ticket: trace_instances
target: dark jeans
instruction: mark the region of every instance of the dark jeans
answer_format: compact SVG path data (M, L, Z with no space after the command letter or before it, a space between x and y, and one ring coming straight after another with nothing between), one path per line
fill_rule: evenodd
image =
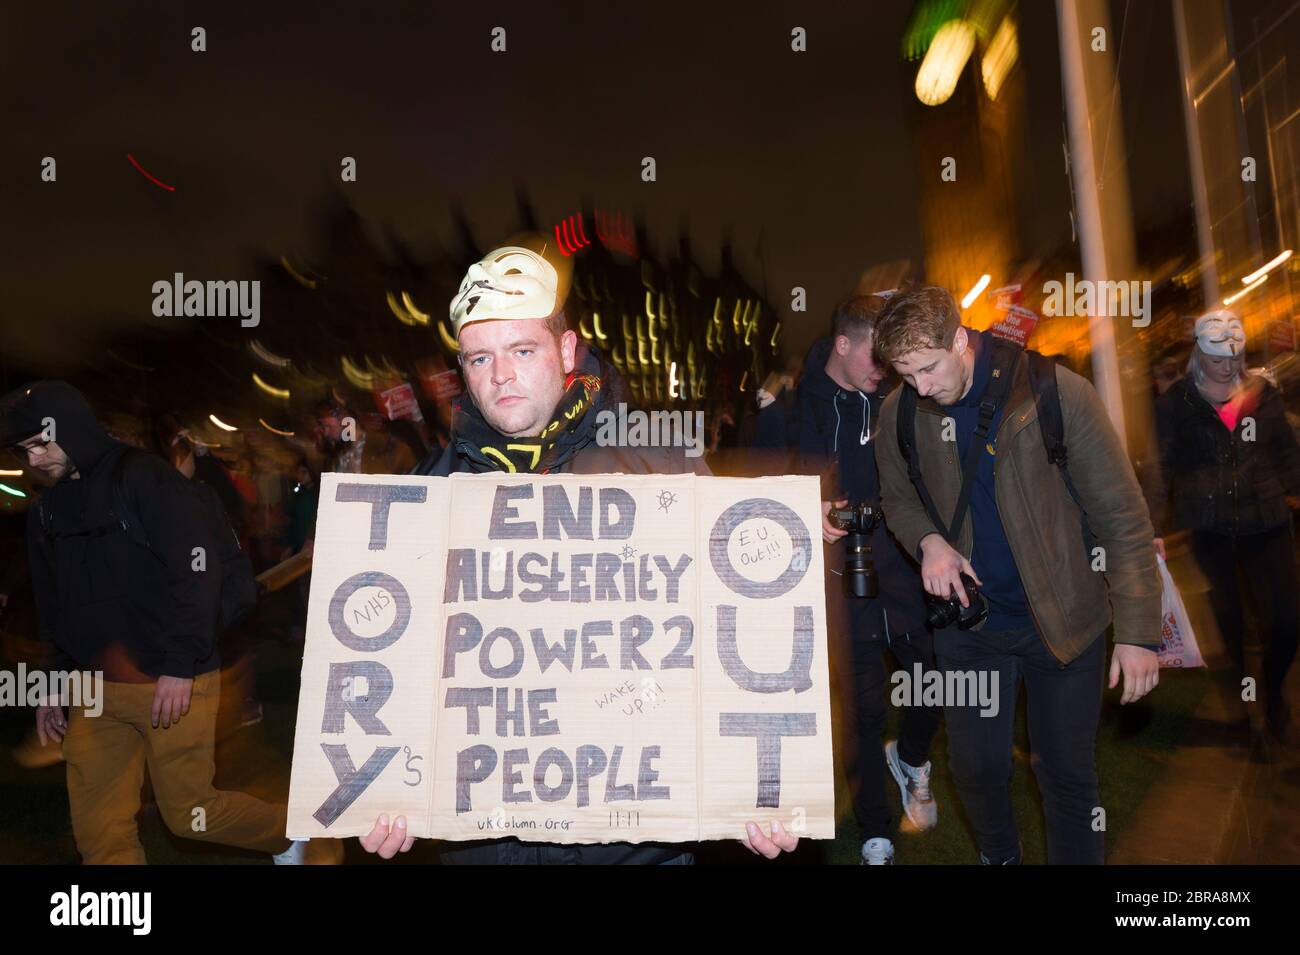
M1283 687L1288 670L1295 658L1300 637L1300 609L1297 604L1297 577L1293 534L1289 525L1259 534L1230 536L1200 531L1193 533L1193 552L1211 587L1210 600L1217 624L1234 666L1238 698L1244 669L1244 594L1248 592L1258 615L1263 655L1264 700L1270 721L1277 725L1285 722Z
M842 595L838 576L831 574L832 585L828 587L829 631L838 661L834 703L839 711L836 723L841 729L840 759L852 793L855 817L862 828L862 840L878 837L892 838L891 807L897 805L897 796L884 759L883 740L891 690L885 652L888 645L900 667L910 675L916 663L925 671L934 669L933 638L927 629L901 634L889 631L879 599L847 598ZM938 707L902 706L898 745L900 760L917 767L925 763L942 714Z
M1102 635L1079 657L1065 667L1053 656L1034 627L1005 631L944 629L935 633L935 652L941 672L988 671L999 687L997 715L982 716L978 703L945 706L950 769L981 853L993 864L1020 861L1020 840L1013 812L1010 787L1017 689L1022 677L1025 686L1032 765L1043 799L1046 821L1048 861L1053 864L1103 864L1104 856L1103 832L1093 830L1094 809L1100 805L1094 751L1102 698L1106 640Z

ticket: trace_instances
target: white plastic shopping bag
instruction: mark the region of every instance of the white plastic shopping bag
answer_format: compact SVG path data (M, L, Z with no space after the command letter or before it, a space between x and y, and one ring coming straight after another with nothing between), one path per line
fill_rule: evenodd
M1158 651L1159 664L1162 668L1169 667L1187 668L1200 667L1205 665L1195 638L1188 612L1163 558L1156 555L1162 582L1162 602L1161 645Z

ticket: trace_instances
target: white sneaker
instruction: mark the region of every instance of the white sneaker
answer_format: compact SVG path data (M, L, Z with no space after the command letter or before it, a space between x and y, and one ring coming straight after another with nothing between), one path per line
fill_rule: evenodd
M887 765L900 789L904 814L916 832L925 832L934 828L938 819L937 807L930 788L931 762L927 761L922 767L914 767L905 763L898 756L896 739L885 743L884 751Z
M862 847L862 865L894 865L894 846L891 840L883 837L878 837L868 840Z
M284 852L277 854L271 854L274 865L304 865L308 840L294 840Z
M243 705L238 728L242 729L256 724L262 722L264 716L264 712L261 704L254 700L246 700Z
M337 839L314 839L310 840L295 840L283 853L271 855L275 865L342 865L344 856L342 840Z

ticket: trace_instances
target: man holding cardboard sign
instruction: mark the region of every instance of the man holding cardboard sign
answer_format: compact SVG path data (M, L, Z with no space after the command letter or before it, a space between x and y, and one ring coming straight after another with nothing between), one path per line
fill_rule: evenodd
M618 374L564 328L559 273L542 255L519 245L496 250L471 268L451 308L469 394L456 412L451 445L408 476L364 481L328 474L322 484L317 560L290 805L290 836L360 834L363 847L388 859L423 836L460 841L443 849L444 861L480 863L653 863L693 861L678 843L735 836L769 859L796 847L800 833L825 839L834 832L821 550L810 545L820 517L816 480L793 478L753 482L709 477L678 448L603 447L596 443L596 413L619 395Z

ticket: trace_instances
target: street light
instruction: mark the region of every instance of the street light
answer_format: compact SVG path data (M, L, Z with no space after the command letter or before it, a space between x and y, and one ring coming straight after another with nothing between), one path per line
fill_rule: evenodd
M963 298L961 302L961 306L963 310L967 309L975 302L978 297L987 287L990 283L991 279L991 275L986 273L982 275L975 285Z
M1267 274L1290 258L1292 254L1292 249L1287 249L1259 269L1243 277L1242 281L1243 285L1249 285Z
M1263 274L1255 281L1236 293L1224 299L1223 306L1229 306L1247 294L1267 281L1267 275Z
M981 71L985 90L990 100L995 100L1007 76L1018 59L1018 45L1016 31L1012 15L1008 14L1003 20L984 53L981 62Z
M975 47L975 31L965 20L951 20L938 29L918 71L915 83L916 94L924 105L937 106L948 100L952 94L964 68Z

